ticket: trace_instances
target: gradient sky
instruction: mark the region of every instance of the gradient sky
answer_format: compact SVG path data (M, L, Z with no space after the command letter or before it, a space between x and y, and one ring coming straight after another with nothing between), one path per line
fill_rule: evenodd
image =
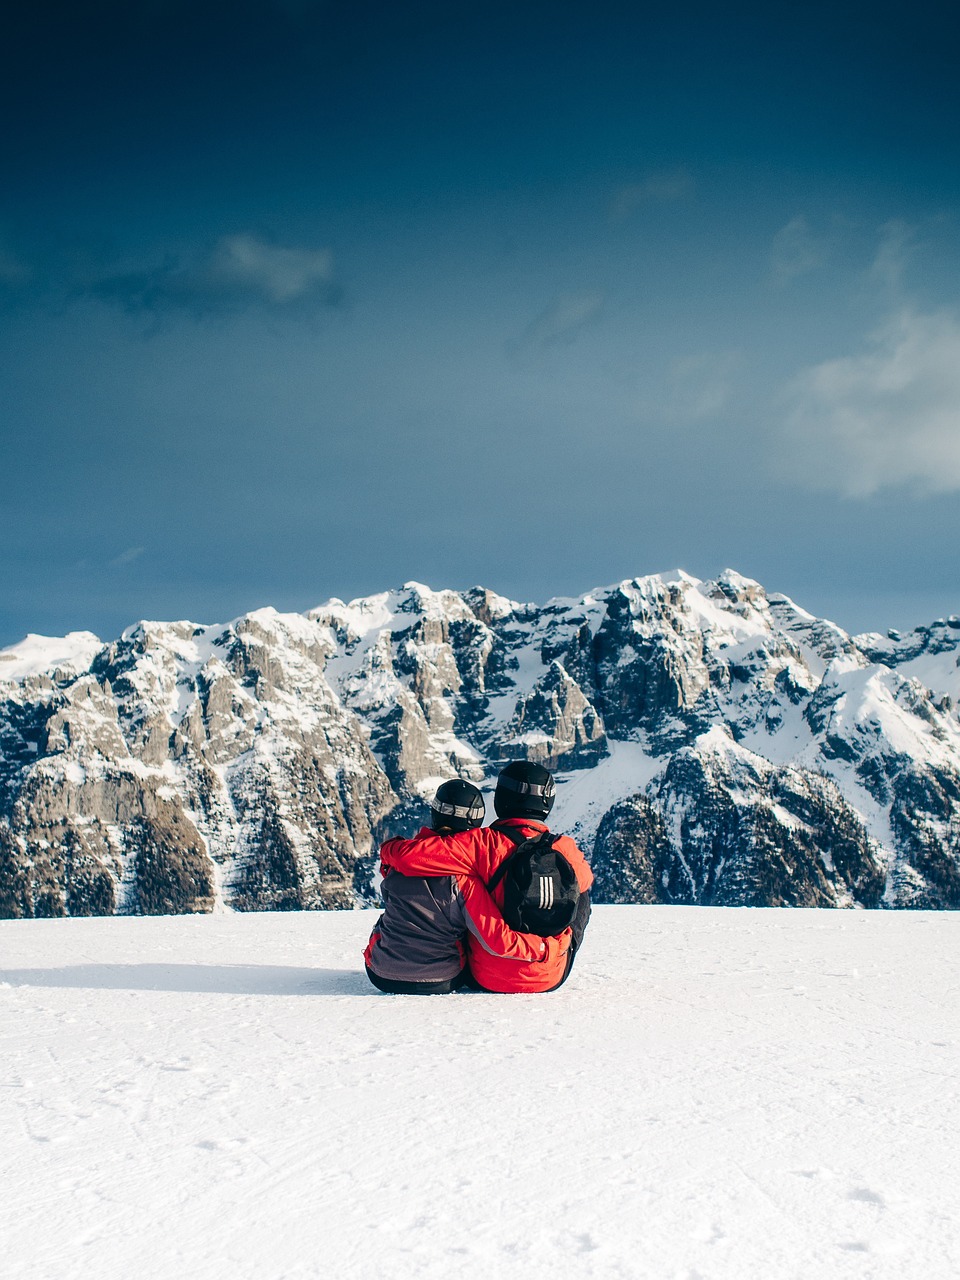
M480 584L533 601L675 566L705 578L730 565L852 630L907 626L960 610L960 81L952 5L812 4L462 3L176 2L43 4L9 19L0 56L0 538L0 643L82 627L109 637L140 617L222 620L263 604L295 610L420 579L435 587Z

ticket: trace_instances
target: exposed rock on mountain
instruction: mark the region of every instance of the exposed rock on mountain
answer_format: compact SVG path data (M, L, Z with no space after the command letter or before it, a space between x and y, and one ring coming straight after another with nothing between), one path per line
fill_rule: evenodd
M416 825L437 782L456 774L489 785L504 759L526 756L559 771L556 825L572 831L594 858L598 900L762 905L960 907L960 622L952 618L907 634L852 636L729 571L710 583L680 573L632 580L540 607L517 604L484 589L434 592L417 584L348 604L335 600L303 616L259 610L228 624L140 623L111 644L81 632L57 640L33 636L0 654L0 916L344 907L371 900L376 847L383 835Z
M593 856L605 898L614 901L662 901L703 905L788 906L880 905L885 883L883 853L833 782L821 776L792 768L777 768L752 753L739 750L723 731L716 730L674 754L651 796L640 796L613 808L602 821Z

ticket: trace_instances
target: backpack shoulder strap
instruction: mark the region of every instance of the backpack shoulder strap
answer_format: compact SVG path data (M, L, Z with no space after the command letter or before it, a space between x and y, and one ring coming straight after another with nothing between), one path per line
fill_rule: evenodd
M548 843L552 846L559 834L548 831L539 832L536 836L523 836L511 829L494 824L493 827L498 833L506 835L515 846L511 852L499 865L487 885L487 890L491 893L504 877L511 863L524 845L531 844Z
M526 842L526 838L510 829L497 825L494 827L498 833L507 836L515 847L500 864L487 884L487 891L491 893L504 877L509 865L514 858L520 846Z

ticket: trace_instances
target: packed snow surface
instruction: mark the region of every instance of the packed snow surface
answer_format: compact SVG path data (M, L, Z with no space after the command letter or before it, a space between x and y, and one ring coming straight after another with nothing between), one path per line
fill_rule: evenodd
M374 912L0 922L0 1133L0 1255L4 1280L175 1280L527 1276L700 1278L953 1277L960 1273L960 952L957 914L601 906L568 985L546 996L390 997L370 988L358 961Z

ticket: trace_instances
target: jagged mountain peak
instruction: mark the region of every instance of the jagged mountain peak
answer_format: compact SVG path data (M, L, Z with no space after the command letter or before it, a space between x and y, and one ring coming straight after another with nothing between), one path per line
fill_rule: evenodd
M709 581L678 571L629 579L541 605L515 602L482 587L439 591L416 582L345 603L337 598L299 615L260 607L225 624L143 621L107 645L89 633L30 638L0 654L0 914L345 906L369 900L377 841L420 820L436 783L457 774L489 787L506 758L533 758L558 773L557 818L594 857L600 892L615 900L872 905L960 905L960 729L952 702L960 691L960 624L950 618L904 635L854 637L730 568Z

